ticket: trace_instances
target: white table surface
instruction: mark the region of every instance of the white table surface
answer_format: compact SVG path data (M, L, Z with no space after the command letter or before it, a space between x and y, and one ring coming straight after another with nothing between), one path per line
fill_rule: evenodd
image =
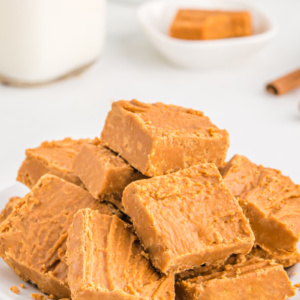
M290 176L295 182L300 183L300 113L298 108L300 100L300 89L279 98L266 93L264 87L267 82L287 72L300 67L300 0L275 1L271 0L249 0L273 14L277 19L280 29L274 42L243 64L226 69L206 71L180 69L167 63L150 45L143 34L135 17L136 6L125 4L120 1L108 4L108 35L106 47L101 59L85 73L79 77L48 86L30 89L22 89L0 86L0 190L14 183L18 169L24 157L24 149L36 146L45 140L60 139L69 136L74 138L99 136L107 113L113 100L137 98L142 101L151 102L159 101L181 105L204 111L220 128L225 128L230 132L231 143L228 158L237 153L246 155L254 162L280 169L285 174Z

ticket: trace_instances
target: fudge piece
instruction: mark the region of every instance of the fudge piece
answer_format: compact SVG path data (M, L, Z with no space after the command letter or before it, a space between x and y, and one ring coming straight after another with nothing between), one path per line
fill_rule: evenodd
M82 209L75 215L73 224L70 230L67 247L68 251L68 259L69 271L68 278L73 300L97 299L116 300L120 299L143 300L157 300L161 299L168 300L174 299L174 276L164 276L160 274L151 266L149 261L145 258L141 244L133 233L130 225L124 222L115 216L108 216L89 209Z
M18 287L14 285L10 287L10 289L13 293L18 294L20 294L20 291Z
M228 163L223 172L223 177L225 182L232 192L237 198L246 216L249 220L250 224L255 236L255 244L269 253L270 257L276 260L284 259L288 261L288 256L292 256L291 261L298 257L297 252L297 243L299 239L300 231L300 186L293 183L289 177L282 175L280 171L256 165L243 156L237 154Z
M68 270L65 257L66 247L66 242L68 235L68 230L73 220L73 216L79 209L86 208L91 208L99 210L102 213L111 215L113 211L109 206L94 199L87 191L56 176L47 174L43 176L28 194L16 203L12 212L0 226L0 255L5 261L22 279L26 281L30 280L38 286L40 290L48 294L52 294L61 298L70 296L70 292L66 278Z
M6 204L5 208L1 211L0 216L0 224L10 215L13 210L14 205L22 198L16 197L11 197L7 203Z
M153 265L164 273L179 272L204 264L213 264L219 262L224 262L232 253L240 253L247 254L253 246L254 237L247 220L236 200L223 182L220 173L214 164L199 165L171 174L133 182L124 189L122 201L126 212L130 217L136 232L146 250L149 254Z
M145 104L133 99L132 101L119 101L112 104L112 109L108 114L104 128L101 137L103 144L119 154L135 168L145 175L152 177L169 173L201 163L209 162L214 163L218 166L223 164L229 144L229 139L228 134L225 130L221 130L211 123L209 119L201 112L172 105L166 105L161 103L149 104Z
M141 173L135 170L127 163L123 159L107 148L105 147L100 142L97 144L88 144L84 145L79 153L75 158L73 164L73 169L77 176L80 178L87 189L95 198L110 200L120 209L122 210L121 199L124 188L131 182L145 177Z
M177 14L170 28L170 36L176 38L190 40L206 40L239 37L252 35L252 30L251 17L250 13L244 11L242 12L217 11L201 10L192 10L180 9Z
M176 299L181 300L205 300L209 299L228 300L251 300L255 299L264 300L280 300L289 298L295 294L294 290L288 277L282 266L271 261L256 258L252 258L241 262L237 261L232 264L228 264L220 268L212 269L208 271L204 269L201 275L196 277L184 280L178 280L176 284Z
M60 141L43 142L39 147L32 149L26 149L26 158L19 170L17 180L32 188L40 178L42 176L47 173L55 175L79 186L84 186L77 175L73 172L72 167L73 160L81 149L83 145L92 141L88 139L74 140L67 138Z

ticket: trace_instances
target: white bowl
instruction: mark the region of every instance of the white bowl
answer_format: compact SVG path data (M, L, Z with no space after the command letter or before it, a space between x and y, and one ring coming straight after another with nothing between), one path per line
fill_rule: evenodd
M213 68L227 65L231 65L242 61L254 54L273 39L277 31L275 23L269 15L253 6L240 1L220 0L170 0L168 1L153 1L145 3L139 7L137 15L140 23L145 33L155 48L171 62L182 67L199 68ZM254 32L253 36L215 40L195 41L184 40L169 37L168 33L171 23L174 18L176 13L181 8L204 9L231 10L235 11L244 10L251 12Z

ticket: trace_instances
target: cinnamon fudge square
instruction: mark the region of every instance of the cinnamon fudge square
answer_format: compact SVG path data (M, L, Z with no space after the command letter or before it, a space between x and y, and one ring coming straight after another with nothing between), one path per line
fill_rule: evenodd
M164 273L179 272L204 264L212 264L225 261L231 254L236 253L248 254L253 245L254 237L249 225L237 201L223 182L220 174L215 165L207 163L179 171L175 173L134 182L124 189L122 201L126 212L130 217L137 234L149 255L154 266Z
M110 150L102 145L100 141L97 143L89 144L85 144L75 158L73 164L73 169L76 174L82 181L85 186L94 198L110 200L112 202L120 209L122 209L121 200L123 191L126 186L133 181L146 177L131 167L127 162Z
M210 299L227 300L271 300L281 300L289 298L295 294L294 290L288 277L282 266L269 260L264 260L256 258L251 258L244 261L237 261L231 264L227 264L222 267L207 271L204 267L201 275L184 280L178 280L176 284L176 300L206 300ZM201 274L201 269L198 270Z
M73 220L73 217L78 210L84 208L90 208L98 210L102 213L111 215L114 211L111 207L94 199L87 191L56 176L47 174L42 177L29 193L15 204L11 213L0 226L0 255L4 260L23 280L32 282L37 285L40 290L48 294L53 294L59 298L70 297L70 292L67 280L68 267L67 267L65 254L66 250L66 243L69 228Z
M72 168L73 160L81 149L83 145L93 141L88 139L74 140L70 138L66 138L60 141L43 142L39 147L32 149L26 149L26 158L19 170L17 180L32 188L40 178L42 176L47 173L55 175L77 185L81 186L83 185L78 176L74 173Z
M250 13L245 11L228 11L204 10L180 9L170 27L170 36L176 38L190 40L207 40L227 38L240 37L252 35L252 22Z
M285 265L289 262L295 262L296 258L299 262L299 255L297 249L297 244L300 234L300 186L293 183L289 177L282 175L280 171L254 164L245 157L240 155L235 155L228 163L223 172L223 177L225 182L232 192L238 199L244 213L249 219L251 227L255 235L255 244L269 253L269 257L278 261L283 261Z
M136 100L128 101L121 100L112 104L112 109L108 114L104 128L101 137L103 144L119 154L135 168L145 175L151 177L169 173L201 163L215 163L218 167L223 164L229 145L229 137L227 131L218 129L202 112L173 105L166 105L162 103L146 104Z
M14 205L18 202L20 198L18 197L11 197L2 211L1 210L0 217L0 224L10 215L13 210Z
M90 209L82 209L75 215L73 224L71 227L68 240L68 257L69 273L68 278L73 300L94 300L98 299L109 300L121 300L126 299L135 300L169 300L174 299L175 295L174 290L174 275L166 276L162 275L155 270L144 256L142 246L133 232L130 225L124 222L115 216L109 216Z

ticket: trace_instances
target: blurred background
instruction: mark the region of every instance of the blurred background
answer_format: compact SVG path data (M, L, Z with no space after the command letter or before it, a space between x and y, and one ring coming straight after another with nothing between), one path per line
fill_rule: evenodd
M108 0L107 5L98 16L106 25L105 31L100 23L91 24L96 31L79 33L88 41L102 37L104 30L106 36L103 50L98 60L84 72L75 76L49 84L32 87L16 87L7 85L7 80L3 80L5 84L0 86L0 190L14 184L18 169L25 156L25 149L35 147L45 140L61 139L65 137L82 138L100 136L106 115L115 100L136 98L141 101L171 103L203 111L215 124L229 132L231 142L228 159L236 153L245 155L254 162L282 170L284 174L289 175L295 182L300 183L300 115L299 111L300 89L296 89L282 96L275 96L266 92L265 84L289 72L300 68L300 22L299 18L300 2L296 0L277 1L265 0L252 0L244 1L263 10L275 20L277 25L277 33L271 41L256 53L238 64L211 68L184 68L171 63L155 49L145 34L137 18L138 5L147 1ZM79 51L86 41L82 42L78 40L75 49L71 44L66 55L72 56L73 51ZM51 18L54 25L58 16L63 25L68 16L55 14L55 9ZM0 57L5 54L3 48L7 41L3 37L0 41ZM38 33L46 39L48 31ZM23 48L18 48L19 52L25 55ZM50 59L53 52L49 50L47 54ZM102 49L99 43L97 50ZM22 10L17 13L22 15ZM222 50L218 55L222 56Z

